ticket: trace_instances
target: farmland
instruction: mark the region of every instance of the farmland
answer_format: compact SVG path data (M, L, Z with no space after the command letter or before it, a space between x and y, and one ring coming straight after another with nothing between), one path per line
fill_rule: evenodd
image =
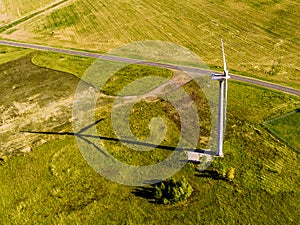
M7 0L1 0L0 3L1 7L0 16L1 14L0 21L0 25L7 24L11 22L21 18L29 15L40 9L41 9L51 4L53 4L53 1L49 0L34 1L24 0L9 1Z
M293 0L269 1L220 1L216 0L210 1L201 0L180 2L169 1L96 1L88 0L86 1L69 1L54 10L47 11L4 32L1 36L7 38L56 46L60 46L104 52L126 43L143 40L160 40L169 41L187 47L196 53L209 65L218 69L222 64L220 55L219 40L221 36L225 40L227 57L230 69L244 75L251 76L295 87L300 85L298 77L300 61L298 56L300 4Z
M96 62L101 62L99 69L113 67L115 62L60 53L10 47L0 45L0 76L1 80L0 105L0 224L297 224L300 219L300 199L299 114L300 104L299 97L230 79L229 84L226 131L224 146L224 157L216 157L206 170L199 170L202 164L188 163L174 175L175 180L185 177L193 189L192 195L185 201L169 205L162 204L154 198L152 185L141 187L123 185L97 173L90 165L78 143L79 138L88 146L101 153L105 150L120 161L132 166L155 165L171 155L181 139L182 119L176 107L159 95L146 95L131 106L128 118L128 127L137 141L132 141L131 136L119 137L118 132L124 130L127 124L120 123L115 127L114 121L126 114L127 102L149 89L151 93L163 92L165 87L158 86L167 80L175 83L177 88L172 90L166 88L168 94L173 93L176 98L178 89L183 89L191 99L198 115L197 121L190 120L195 126L200 128L197 149L206 149L212 127L211 118L214 110L203 90L196 83L196 79L185 82L180 71L137 64L127 65L116 71L106 80L98 75L99 83L106 81L103 86L92 83L85 75ZM299 52L300 2L290 0L196 0L192 1L92 0L37 1L19 0L15 1L1 0L0 38L80 50L134 58L134 53L142 52L151 60L168 62L169 49L165 55L158 51L153 53L146 48L123 51L117 48L131 42L149 40L161 40L181 45L194 52L212 69L222 70L220 36L224 39L227 63L231 72L300 89L300 61ZM78 96L88 97L88 93L79 91L78 83L97 94L92 123L78 131L73 127L79 119L72 112ZM224 179L218 169L223 167L235 170L233 179ZM187 65L195 65L185 53L180 59ZM159 117L165 126L152 126L153 119ZM180 98L180 104L186 108L191 106L187 98ZM206 82L205 88L218 88L218 83ZM107 166L105 170L115 176L115 168ZM158 145L148 141L149 137L155 140L161 140ZM189 136L194 136L195 130L188 128ZM90 128L95 128L96 135L90 135ZM189 138L185 138L184 144L189 143ZM143 83L134 83L141 78ZM84 107L83 113L90 114Z
M31 149L30 153L19 152L13 157L2 162L0 168L1 177L0 186L0 218L3 223L29 224L33 222L50 224L57 223L65 224L76 223L118 224L122 223L143 224L163 223L192 224L205 223L209 224L230 223L292 224L299 219L299 158L294 151L271 136L262 126L262 122L283 114L299 107L299 98L236 82L230 82L227 134L225 144L226 157L220 160L236 169L236 176L233 183L218 179L204 172L198 172L193 164L187 164L175 177L185 176L195 190L187 203L176 205L166 206L152 202L151 196L147 195L148 188L130 187L111 182L93 171L82 157L73 136L57 134L72 131L68 101L79 79L70 74L34 66L31 61L35 62L42 56L46 59L45 53L33 52L31 54L0 66L5 73L0 73L11 78L4 87L10 100L2 99L4 110L12 107L8 102L17 102L21 105L35 105L35 107L23 107L28 112L11 113L11 122L15 121L22 131L49 131L53 134L41 134L11 133L11 135L27 135L27 144ZM155 149L149 158L145 153L145 159L141 162L141 156L121 147L121 143L116 143L114 133L109 129L111 100L104 98L98 102L105 104L96 111L97 118L106 118L96 125L100 136L111 137L105 141L105 145L114 156L123 161L135 165L157 162L169 154L169 150ZM161 115L169 118L172 111L164 111L165 106L142 101L137 104L131 119L134 133L141 138L147 136L147 128L143 128L152 116ZM170 129L164 144L172 146L176 144L176 139L168 137L176 137L177 127L171 119L167 124ZM76 58L72 60L64 55L57 55L56 59L68 59L63 63L71 63L77 69L83 61L88 64L85 58ZM47 110L49 115L48 119L38 112ZM194 91L193 86L189 85L185 87L187 91ZM1 142L6 143L6 137L1 136ZM18 68L24 72L17 74ZM144 124L140 119L142 112ZM28 89L28 85L37 88ZM139 111L145 107L146 111ZM22 118L26 119L22 125ZM49 55L49 60L54 55Z

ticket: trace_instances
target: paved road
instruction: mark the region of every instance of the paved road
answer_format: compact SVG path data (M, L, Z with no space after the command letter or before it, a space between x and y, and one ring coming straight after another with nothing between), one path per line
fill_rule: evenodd
M105 55L101 54L75 50L52 47L42 45L32 44L17 42L10 41L0 40L0 45L4 45L9 46L25 48L38 50L54 52L86 57L96 58L113 61L138 64L147 65L157 67L172 69L180 70L188 72L192 72L204 74L211 74L211 71L203 69L167 64L147 61L143 61L134 59L114 56ZM300 90L264 81L246 77L230 74L231 78L235 80L252 84L279 91L298 96L300 96Z

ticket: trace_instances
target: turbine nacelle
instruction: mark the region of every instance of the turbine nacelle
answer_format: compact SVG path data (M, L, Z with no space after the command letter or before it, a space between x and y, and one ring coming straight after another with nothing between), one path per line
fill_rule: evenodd
M228 71L224 72L224 74L212 74L212 80L226 80L230 78L229 73L228 75Z

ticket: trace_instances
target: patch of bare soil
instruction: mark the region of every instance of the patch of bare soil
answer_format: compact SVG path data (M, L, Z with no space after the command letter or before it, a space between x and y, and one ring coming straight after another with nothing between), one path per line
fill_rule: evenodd
M9 155L13 153L26 152L31 151L32 146L41 144L60 136L54 135L48 135L29 132L62 132L66 129L70 129L70 123L72 119L72 112L73 96L78 83L79 79L72 75L35 66L31 62L31 56L29 55L14 61L4 64L0 66L1 89L0 96L0 157L4 155Z

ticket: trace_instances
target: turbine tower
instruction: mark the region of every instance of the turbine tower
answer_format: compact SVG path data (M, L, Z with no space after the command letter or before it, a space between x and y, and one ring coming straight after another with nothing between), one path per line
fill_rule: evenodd
M226 118L227 98L228 80L230 77L227 69L226 62L224 49L224 45L222 40L221 38L222 49L224 68L224 73L222 74L212 74L212 79L214 80L218 80L219 82L219 97L218 118L218 128L217 147L216 156L217 156L223 157L223 149L224 133L226 122Z

